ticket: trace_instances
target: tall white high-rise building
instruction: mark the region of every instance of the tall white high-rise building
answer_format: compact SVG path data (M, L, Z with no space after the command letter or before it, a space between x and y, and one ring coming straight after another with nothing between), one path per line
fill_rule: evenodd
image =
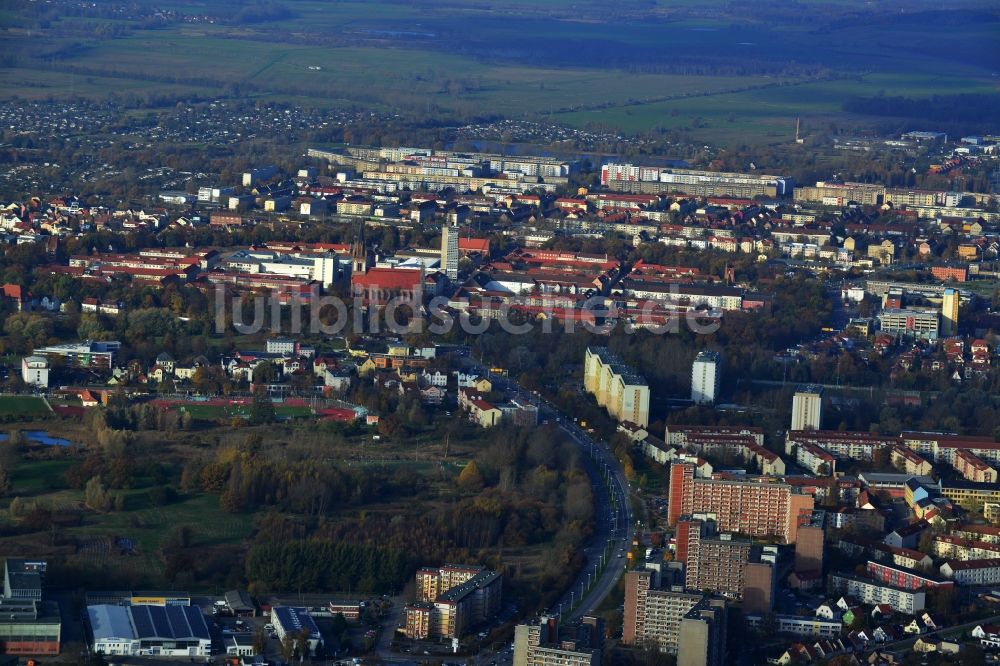
M958 332L959 306L960 299L958 292L952 288L946 288L943 292L942 300L940 336L955 336Z
M702 351L695 358L692 368L691 400L697 404L712 404L717 399L720 385L721 371L721 357L718 352L710 351Z
M446 225L442 227L440 266L450 280L455 280L458 276L459 246L459 228Z
M803 388L795 393L793 398L791 430L795 431L802 430L821 430L822 410L822 387L811 385Z

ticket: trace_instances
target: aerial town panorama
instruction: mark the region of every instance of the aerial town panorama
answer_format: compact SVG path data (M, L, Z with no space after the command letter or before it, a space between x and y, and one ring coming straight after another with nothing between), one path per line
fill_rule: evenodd
M1000 6L986 1L591 0L165 0L8 0L0 15L0 666L334 665L339 666L915 666L1000 664Z

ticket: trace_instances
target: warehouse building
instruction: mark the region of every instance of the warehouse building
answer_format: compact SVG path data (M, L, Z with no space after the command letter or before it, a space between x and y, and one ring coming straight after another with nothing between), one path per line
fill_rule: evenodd
M173 656L200 657L210 656L212 641L205 618L200 609L188 606L121 605L94 605L87 608L93 652L108 655L137 656Z
M58 655L60 651L61 633L61 623L58 605L52 602L44 602L28 599L1 599L0 604L0 653L11 655Z
M277 637L283 641L286 635L296 637L306 630L309 634L309 650L310 656L315 656L317 649L324 644L322 636L314 620L304 608L278 606L273 608L271 615Z

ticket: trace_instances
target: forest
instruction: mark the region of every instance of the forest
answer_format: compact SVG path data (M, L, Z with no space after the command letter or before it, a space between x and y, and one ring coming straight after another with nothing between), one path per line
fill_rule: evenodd
M924 127L929 123L936 123L935 127L950 128L957 128L959 132L977 133L979 134L1000 132L1000 96L985 94L960 94L958 95L937 95L927 98L915 98L899 96L853 97L844 101L843 108L847 112L865 115L905 118Z

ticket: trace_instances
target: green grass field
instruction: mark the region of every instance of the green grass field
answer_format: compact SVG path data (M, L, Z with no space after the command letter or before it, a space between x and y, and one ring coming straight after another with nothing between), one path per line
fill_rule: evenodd
M628 132L640 132L653 127L690 130L693 136L722 143L741 140L749 142L786 139L793 134L796 117L804 119L803 135L808 136L810 128L832 122L843 124L851 122L865 123L868 119L844 113L841 108L844 99L853 96L875 96L881 94L921 97L943 94L1000 92L998 85L976 77L956 77L912 75L896 78L878 73L852 79L782 85L735 93L702 96L649 104L621 105L609 109L553 114L553 119L570 125L616 127Z
M164 506L155 506L149 498L150 487L113 491L124 496L124 510L120 512L96 513L86 510L82 524L60 527L60 534L78 545L72 559L82 564L97 568L120 568L141 575L156 575L162 568L161 550L175 527L182 526L188 528L192 548L242 544L252 532L254 516L250 514L229 514L221 511L217 496L196 493L185 495ZM9 498L17 497L53 508L79 508L83 506L84 492L67 488L62 479L64 473L77 460L45 460L41 461L21 461L13 475L13 488ZM130 539L134 545L134 556L121 557L113 539ZM0 520L10 520L5 509L0 510ZM0 543L2 549L7 540L3 539Z
M63 475L76 462L71 460L60 459L56 460L35 461L22 463L17 466L12 476L12 487L11 496L32 496L46 493L64 486Z
M125 511L102 514L88 513L84 526L70 530L74 535L81 538L110 535L121 536L133 539L141 556L152 554L161 547L168 532L175 526L189 526L192 531L192 545L197 546L239 542L248 537L252 529L252 514L228 514L220 510L217 496L197 494L186 496L173 503L162 507L152 506L147 497L148 489L125 491Z
M50 412L44 400L40 398L32 396L0 396L0 418L9 416L17 418L29 419L47 416Z
M188 404L178 408L189 413L195 419L199 420L216 421L235 417L242 418L248 418L250 410L249 405L234 405L230 406L212 405ZM304 418L312 416L312 410L307 407L275 405L275 413L280 418Z

